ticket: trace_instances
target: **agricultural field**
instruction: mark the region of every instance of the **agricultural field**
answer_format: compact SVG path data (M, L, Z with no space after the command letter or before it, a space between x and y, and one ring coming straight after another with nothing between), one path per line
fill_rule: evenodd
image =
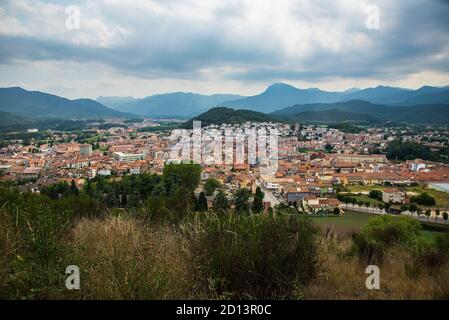
M324 231L329 230L338 235L348 235L360 231L361 228L367 224L370 218L377 216L376 214L368 213L362 213L346 212L345 214L339 215L315 216L310 216L310 219ZM429 223L422 223L423 229L421 232L421 236L429 240L433 240L438 233L445 232L449 232L449 225L440 225L436 226Z
M347 213L340 215L315 216L311 216L312 221L316 224L323 230L329 229L338 234L348 234L359 231L363 226L367 224L370 218L376 216L375 214L366 213L357 213L347 212Z
M350 192L355 193L369 193L369 191L374 190L379 190L381 191L387 188L392 188L379 185L349 185L351 186L347 186L347 188Z
M396 188L406 191L409 196L418 195L424 192L426 192L435 199L437 207L444 207L449 208L449 193L437 190L421 185L417 186L401 187L393 187ZM352 185L346 187L350 193L361 193L366 195L372 190L379 190L381 191L387 188L392 188L392 187L388 187L376 185ZM369 201L368 197L363 197L362 201ZM343 195L346 192L342 192ZM375 202L379 204L379 201Z
M413 187L406 187L405 190L408 194L414 195L426 192L435 199L437 208L438 207L442 207L449 208L449 193L448 193L430 188L427 188L423 186L415 186Z

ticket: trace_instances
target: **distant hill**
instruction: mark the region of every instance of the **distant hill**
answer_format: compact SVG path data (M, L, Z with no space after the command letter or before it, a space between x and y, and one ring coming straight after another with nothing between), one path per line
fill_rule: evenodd
M127 106L135 102L138 99L136 99L132 97L109 97L101 96L96 99L96 101L108 107L117 111L121 111L126 110L123 112L126 112Z
M29 119L6 112L0 111L0 128L2 128L12 126L19 125L30 122L30 119Z
M191 119L183 124L182 127L187 129L192 128L193 120L201 121L201 126L206 126L212 124L220 125L221 124L239 124L250 121L251 122L285 122L285 119L274 115L264 114L264 113L247 110L237 110L225 107L215 107Z
M394 104L399 103L408 98L413 92L413 90L406 89L393 87L383 86L378 86L374 88L368 88L346 94L340 95L339 101L362 100L367 101L372 103L383 104Z
M262 112L271 112L277 109L291 105L302 103L329 102L335 102L339 93L332 92L328 92L317 89L298 89L290 85L281 83L277 83L270 86L261 94L254 96L226 102L224 103L228 106L236 108L247 109Z
M374 123L380 120L374 116L362 113L349 112L336 109L327 109L329 110L313 111L305 111L295 114L291 117L285 117L285 119L289 119L291 121L314 122L327 122L325 123L338 122L350 121L359 122L367 122Z
M153 95L142 99L135 99L131 97L99 97L97 101L118 111L150 116L172 116L191 117L216 106L224 106L236 109L242 109L268 113L288 106L320 103L324 104L344 102L358 100L385 106L433 104L449 104L449 86L441 87L424 86L416 90L385 86L363 89L353 88L340 92L326 91L315 88L300 89L285 83L276 83L271 85L263 92L257 95L246 97L225 94L208 96L192 93L177 92L173 93Z
M85 99L71 100L47 93L36 91L28 91L19 87L13 87L11 88L0 88L0 111L8 112L20 116L37 118L35 117L78 118L113 117L124 117L124 114L109 108L91 99Z
M322 121L326 118L330 121L343 121L347 120L358 121L383 121L387 120L394 121L400 121L414 123L422 123L443 125L449 123L449 104L434 104L406 106L391 106L376 104L364 101L357 100L344 102L325 104L313 104L297 105L279 110L272 113L272 115L296 121Z
M330 103L299 104L289 107L283 108L279 110L273 112L274 115L289 116L302 112L309 111L319 111L332 109L355 113L366 113L370 114L377 113L377 111L385 111L384 108L392 108L389 106L374 104L366 101L358 100L353 100L353 101Z
M0 132L20 131L25 129L36 128L42 130L52 129L55 130L79 130L83 128L86 120L75 120L55 118L31 118L19 116L6 112L0 111Z
M219 107L213 108L189 120L182 125L183 128L192 128L192 121L197 120L201 121L203 126L214 124L218 125L226 123L229 124L240 124L248 121L253 122L282 122L286 123L297 122L320 122L329 123L350 121L355 122L373 123L378 122L389 121L428 124L445 125L449 123L449 104L439 104L408 106L391 106L376 104L364 101L357 100L353 101L323 104L324 103L313 104L297 105L281 109L272 113L268 114L250 110L237 110L226 107Z
M407 105L430 104L440 103L449 104L449 87L435 87L425 86L419 89L414 90L384 86L380 86L373 88L359 89L355 88L340 92L330 92L314 88L310 89L299 89L287 84L278 83L270 86L261 94L231 101L224 102L224 105L235 108L245 109L263 112L271 112L284 107L300 104L327 103L333 103L357 100L362 100L376 104L389 105Z
M141 99L112 97L100 97L96 100L118 111L124 112L128 112L140 115L149 116L179 116L192 117L211 108L222 104L224 101L242 98L242 96L229 94L225 94L203 95L195 93L176 92L174 93L160 94L149 96Z
M445 103L449 104L449 88L448 90L436 92L421 94L405 100L403 103L404 105L437 104L441 103Z

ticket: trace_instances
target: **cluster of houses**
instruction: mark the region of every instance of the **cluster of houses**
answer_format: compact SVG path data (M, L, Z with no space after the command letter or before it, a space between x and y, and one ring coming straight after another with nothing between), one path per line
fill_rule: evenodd
M223 164L203 164L202 180L213 178L219 180L229 193L243 187L254 190L259 184L279 202L302 207L307 211L330 210L341 206L336 197L336 187L357 184L372 185L377 184L408 185L412 183L449 183L449 166L432 163L418 159L397 164L387 160L385 154L373 154L369 152L374 145L380 148L385 148L392 139L392 133L385 129L370 129L359 134L347 133L323 127L275 124L279 132L277 163L277 171L269 175L263 174L258 163L250 162L247 155L243 162L234 162ZM29 189L37 191L40 186L62 179L74 179L80 185L87 179L93 178L99 175L119 177L126 174L138 174L144 172L161 173L166 161L181 161L172 157L171 148L176 141L170 140L170 132L144 132L131 128L113 128L97 131L103 138L94 149L92 144L71 142L58 142L27 146L15 141L7 147L0 150L0 179L31 181L26 185ZM405 194L397 189L392 188L384 191L382 197L383 202L400 203L405 202ZM239 130L241 126L235 125L214 126L214 130ZM244 129L264 125L248 123L242 126ZM236 142L231 152L236 152Z

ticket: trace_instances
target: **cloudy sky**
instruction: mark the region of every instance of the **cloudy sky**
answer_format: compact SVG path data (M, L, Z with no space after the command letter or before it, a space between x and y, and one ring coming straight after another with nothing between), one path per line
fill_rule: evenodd
M302 88L315 87L330 90L342 90L353 87L367 87L381 84L414 88L424 85L449 85L449 2L441 0L226 0L35 0L0 0L0 87L19 86L32 90L41 90L72 98L106 96L131 96L140 97L156 93L183 91L206 93L235 93L250 95L258 93L274 82L286 82ZM79 30L76 25L76 11L70 5L79 9ZM376 18L376 7L379 14L378 25Z

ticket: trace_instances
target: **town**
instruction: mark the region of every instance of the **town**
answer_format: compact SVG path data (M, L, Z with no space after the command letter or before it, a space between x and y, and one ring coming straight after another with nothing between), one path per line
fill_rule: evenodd
M411 126L389 127L355 127L324 125L247 122L243 124L209 125L201 129L205 134L211 130L218 132L246 130L264 127L277 128L278 142L276 158L276 171L268 174L261 171L260 162L251 160L246 146L246 154L241 160L207 164L202 161L201 183L195 191L196 197L206 190L207 208L212 209L217 190L205 186L220 185L229 199L238 189L245 188L254 193L258 187L264 192L263 207L266 212L277 207L289 208L291 213L322 214L342 214L347 211L354 212L404 214L438 223L446 223L449 209L449 167L447 163L421 159L410 154L404 161L390 149L393 144L414 144L427 148L432 153L438 153L440 149L447 148L449 133L448 129L424 128L415 128ZM74 185L81 190L89 180L99 177L116 181L127 175L138 175L142 173L161 174L166 163L178 163L184 160L179 152L179 157L173 156L173 147L178 141L171 138L178 122L172 119L156 120L151 119L125 120L105 120L108 125L93 123L83 130L63 131L30 129L25 133L7 136L9 140L3 139L0 151L0 179L6 183L17 184L22 191L41 192L43 188L61 182ZM236 153L236 139L231 142L232 150L224 153ZM188 136L194 134L191 128L185 131Z

